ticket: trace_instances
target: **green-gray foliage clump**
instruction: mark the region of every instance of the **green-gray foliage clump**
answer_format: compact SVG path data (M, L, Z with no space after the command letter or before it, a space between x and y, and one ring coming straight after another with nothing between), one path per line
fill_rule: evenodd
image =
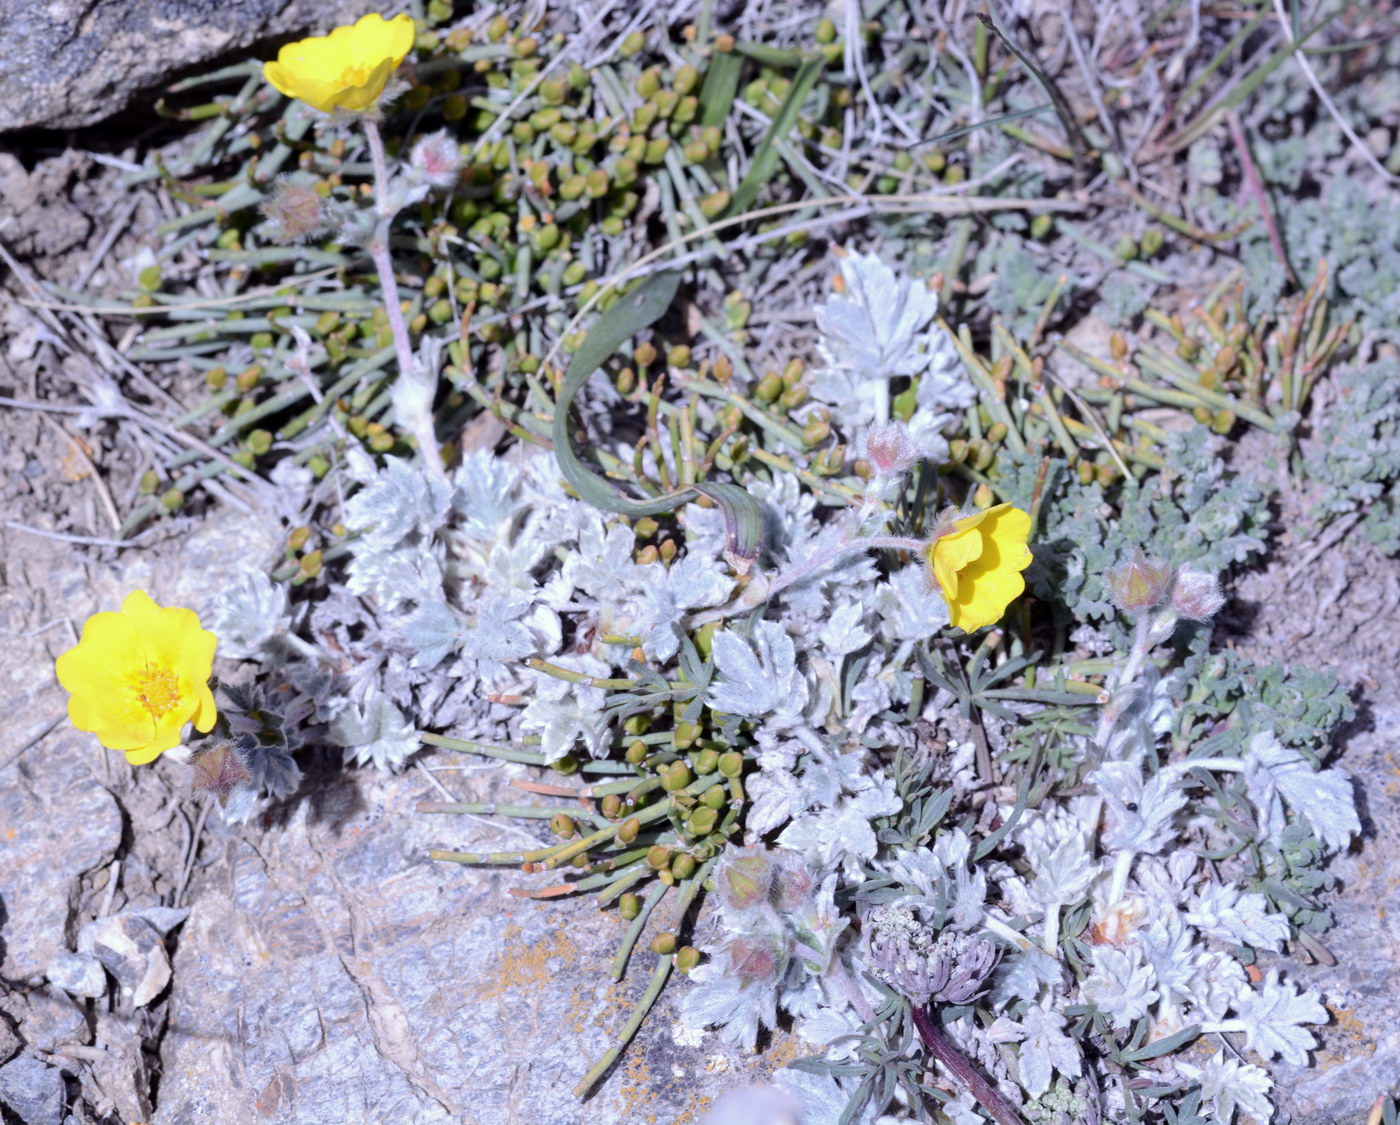
M1337 517L1364 511L1363 525L1369 537L1389 555L1400 550L1400 497L1396 490L1400 477L1400 402L1396 401L1395 387L1400 377L1400 364L1392 357L1369 365L1346 368L1338 374L1315 432L1302 440L1302 474L1309 487L1311 501L1307 514L1318 527Z

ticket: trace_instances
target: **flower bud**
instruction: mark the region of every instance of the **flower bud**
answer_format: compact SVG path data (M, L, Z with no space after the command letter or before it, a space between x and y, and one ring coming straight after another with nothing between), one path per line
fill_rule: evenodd
M760 905L766 901L773 876L773 867L765 850L759 847L732 850L727 853L716 871L716 885L726 907L736 910L744 910Z
M1225 603L1215 576L1188 566L1179 570L1171 587L1171 595L1173 606L1179 616L1190 620L1205 621L1212 617Z
M457 142L445 130L423 136L414 146L410 155L410 166L432 187L446 189L455 185L462 165L462 158Z
M742 985L757 982L772 982L779 974L779 957L770 941L761 937L740 937L729 942L724 948L723 953L729 963L730 972L740 980Z
M1167 564L1148 559L1140 550L1135 550L1133 557L1122 566L1109 571L1107 577L1114 603L1122 612L1133 613L1153 608L1161 603L1171 583L1171 571Z
M813 875L804 860L792 853L785 853L780 856L772 887L772 900L775 907L782 912L792 911L808 902L812 894L815 881Z
M271 193L261 206L262 212L271 225L273 240L283 243L293 243L325 231L332 221L326 201L311 188L296 182L288 175L276 179Z
M917 460L918 456L906 428L899 422L891 421L873 426L866 437L866 457L879 475L888 477L900 475L909 469Z

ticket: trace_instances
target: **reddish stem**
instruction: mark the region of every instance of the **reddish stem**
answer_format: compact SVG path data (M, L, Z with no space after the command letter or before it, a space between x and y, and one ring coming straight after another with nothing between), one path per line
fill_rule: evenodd
M949 1038L933 1024L926 1005L910 1003L915 1026L928 1052L952 1074L956 1080L966 1087L980 1104L999 1125L1025 1125L1019 1114L981 1074L961 1054Z

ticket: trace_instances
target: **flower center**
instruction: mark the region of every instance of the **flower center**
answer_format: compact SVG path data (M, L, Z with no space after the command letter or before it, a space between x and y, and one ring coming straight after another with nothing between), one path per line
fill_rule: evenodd
M372 68L362 65L357 66L347 66L342 70L338 81L340 88L345 89L362 86L371 72Z
M135 675L134 684L140 705L151 714L152 718L158 720L175 707L179 701L179 689L176 675L171 670L148 663Z

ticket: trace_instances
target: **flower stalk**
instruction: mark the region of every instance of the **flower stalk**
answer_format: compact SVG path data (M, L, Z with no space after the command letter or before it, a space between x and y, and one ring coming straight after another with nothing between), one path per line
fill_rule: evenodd
M999 1125L1025 1125L1021 1116L983 1076L965 1059L952 1042L933 1022L926 1005L911 1003L913 1022L927 1051L964 1086Z
M402 380L423 381L430 385L423 389L428 408L410 411L408 420L430 474L443 481L446 477L440 449L433 427L431 403L435 390L436 374L421 368L415 358L403 312L390 251L390 227L397 210L389 193L389 178L383 141L376 121L367 114L361 118L370 151L373 169L376 221L366 248L376 268Z

